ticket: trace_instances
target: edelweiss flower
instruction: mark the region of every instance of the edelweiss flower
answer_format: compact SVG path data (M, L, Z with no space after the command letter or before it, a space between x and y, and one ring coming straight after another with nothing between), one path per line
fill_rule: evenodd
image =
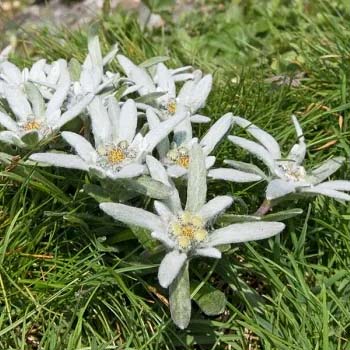
M155 76L153 77L147 72L145 68L136 65L123 55L118 55L117 58L128 78L135 83L141 96L157 93L158 92L164 94L156 99L156 110L160 118L164 120L172 116L176 111L179 105L183 105L190 113L191 121L201 123L209 122L211 119L195 113L203 107L210 92L212 84L212 76L208 75L202 76L202 72L198 70L191 74L183 72L191 67L185 67L173 70L169 69L162 63L158 63ZM187 80L180 90L176 95L176 89L175 82ZM143 108L141 103L140 108Z
M157 215L145 210L121 204L111 203L100 203L100 208L115 219L126 224L139 226L152 231L152 236L164 244L168 250L159 267L158 276L160 284L165 288L169 287L187 260L195 256L202 256L216 258L221 258L221 253L215 246L232 243L237 243L268 238L282 231L286 225L278 222L255 222L230 225L226 227L214 230L210 229L217 216L232 204L232 198L228 196L219 196L206 203L206 195L207 189L204 156L201 148L198 144L194 144L191 150L187 192L187 200L185 210L181 206L179 195L175 188L168 205L157 200L154 204ZM154 174L157 180L163 179L164 184L170 185L166 178L166 173L161 163L152 157L148 157L151 175Z
M21 71L17 66L7 61L1 62L0 65L0 97L5 98L5 87L20 89L25 93L25 83L30 82L35 84L44 98L48 100L51 99L53 94L56 90L62 72L66 69L67 65L66 61L62 59L57 60L51 64L47 64L45 58L35 62L31 68L25 68Z
M108 177L112 179L137 177L146 171L145 160L145 156L153 150L159 142L167 136L177 124L187 117L185 113L179 113L173 118L160 124L158 128L152 130L144 136L140 133L136 134L137 122L137 111L136 106L133 100L128 100L120 109L116 100L112 97L108 98L108 110L104 105L102 97L96 96L88 108L92 124L92 130L95 142L95 146L93 146L83 137L72 132L63 132L62 137L76 150L77 155L54 153L40 153L34 154L30 157L32 160L56 166L89 171L102 178Z
M104 66L108 64L115 56L119 49L117 44L113 46L109 53L104 57L102 57L101 49L98 36L93 36L88 38L88 54L81 68L77 62L78 67L76 67L77 72L75 73L80 77L72 77L72 84L69 90L67 108L79 102L84 99L89 103L95 95L99 94L106 89L109 90L114 87L114 85L118 83L120 78L119 74L108 72L104 73Z
M5 113L0 111L0 124L8 130L0 132L0 141L16 145L20 147L26 147L30 139L30 143L35 143L53 134L61 127L80 113L83 107L79 104L62 114L61 113L62 105L66 98L70 84L70 80L67 67L62 66L58 82L57 83L56 90L49 101L45 102L44 98L37 87L33 84L28 82L24 84L26 96L18 85L6 85L4 92L9 106L16 118L15 120Z
M190 157L189 154L193 144L198 142L198 139L192 137L192 129L190 135L189 135L178 127L174 131L174 141L170 144L168 139L162 141L157 147L158 152L160 156L161 161L167 170L168 176L176 178L187 174L190 161ZM205 159L206 168L209 169L214 165L216 158L215 156L210 156L210 154L232 126L232 113L227 113L216 121L200 141L199 144L202 148ZM147 112L147 118L151 129L158 126L160 122L153 110L149 109Z
M330 159L311 171L307 171L302 164L304 160L306 152L306 146L302 130L295 116L292 116L298 139L298 143L294 145L286 158L282 158L280 148L276 140L270 135L245 119L238 117L233 118L235 123L242 127L255 138L258 142L250 141L240 137L233 136L229 136L229 140L233 143L245 149L262 160L269 169L269 173L265 175L263 171L253 165L245 163L233 161L227 161L225 162L236 169L214 169L209 172L209 176L216 179L222 179L235 182L243 182L265 180L269 182L266 191L266 200L275 200L292 193L303 194L320 194L339 199L350 200L350 195L341 191L350 191L350 181L337 180L322 182L337 171L344 161L344 157L337 157Z

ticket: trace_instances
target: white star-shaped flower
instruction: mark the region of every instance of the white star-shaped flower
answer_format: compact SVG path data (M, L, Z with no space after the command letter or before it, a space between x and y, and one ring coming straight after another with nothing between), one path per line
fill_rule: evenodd
M266 200L276 200L288 195L293 194L315 195L319 194L343 200L350 200L350 196L343 191L350 191L350 181L341 180L325 181L328 177L338 170L344 161L345 157L336 157L328 160L311 171L307 171L303 165L306 152L306 145L302 130L295 116L291 116L297 133L298 141L292 148L286 158L282 158L280 147L276 140L269 134L244 118L234 117L234 123L242 127L258 141L254 142L237 136L228 136L229 140L236 145L241 147L253 154L264 162L269 171L265 174L261 169L251 164L229 160L224 161L235 169L224 168L211 170L208 175L215 179L222 179L235 182L246 182L264 180L268 182L266 190Z
M159 142L167 136L174 128L180 122L187 117L185 113L178 112L175 117L159 124L159 127L151 130L145 135L136 132L137 126L137 111L135 102L131 100L126 101L121 108L116 100L112 97L108 98L108 107L106 108L102 97L96 96L89 106L88 109L91 119L92 129L95 143L93 145L83 137L73 132L62 132L62 137L76 150L77 155L58 153L38 153L34 154L29 158L35 161L48 164L55 166L82 170L91 172L101 178L107 177L112 179L129 178L138 176L146 172L145 159L146 155L152 152Z

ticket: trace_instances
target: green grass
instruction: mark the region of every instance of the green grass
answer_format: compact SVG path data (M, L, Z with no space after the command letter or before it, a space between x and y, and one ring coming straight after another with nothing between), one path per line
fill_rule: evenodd
M191 348L200 349L250 349L341 350L350 349L350 211L348 206L329 199L319 197L310 202L290 203L275 209L302 207L303 214L287 221L288 228L276 239L231 247L219 262L208 259L193 260L190 273L193 283L205 280L225 293L228 301L225 312L217 317L206 317L193 302L192 320L187 331L179 331L171 322L167 305L167 292L159 287L156 276L160 255L147 253L129 230L101 213L95 201L82 191L83 185L93 181L86 174L58 169L32 169L14 165L1 170L0 188L0 349L38 349L34 341L40 341L40 349L50 350L159 349ZM117 40L122 50L139 63L154 55L170 55L169 65L191 64L215 75L214 88L203 113L215 119L229 111L244 116L273 134L287 149L297 140L289 117L293 112L298 115L308 142L307 166L311 167L324 159L339 155L350 156L349 130L350 36L350 11L347 1L301 1L252 0L228 2L208 1L207 12L200 13L200 6L173 25L168 6L161 7L161 13L169 22L163 30L141 33L133 17L115 14L100 19L100 36L105 50ZM61 57L83 59L86 53L86 30L72 32L66 29L45 29L40 31L21 33L23 40L12 59L22 66L39 57L46 57L51 60ZM210 183L209 195L230 193L238 198L231 212L253 213L262 200L263 184L235 185L224 183ZM294 74L298 71L306 72L305 79L299 88L274 86L264 80L275 74ZM246 153L225 142L217 150L219 164L225 159L251 160ZM349 179L349 167L345 165L334 177ZM196 131L201 135L207 128L202 126ZM338 124L340 117L345 120L341 130ZM333 145L316 150L333 140ZM140 206L152 204L141 199ZM110 68L118 69L115 61ZM17 151L5 149L15 155Z

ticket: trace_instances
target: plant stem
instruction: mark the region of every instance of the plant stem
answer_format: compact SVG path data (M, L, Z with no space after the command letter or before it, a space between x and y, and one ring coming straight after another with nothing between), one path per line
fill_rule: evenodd
M260 206L257 211L256 211L254 215L259 216L263 216L268 213L271 209L272 208L271 201L265 199Z

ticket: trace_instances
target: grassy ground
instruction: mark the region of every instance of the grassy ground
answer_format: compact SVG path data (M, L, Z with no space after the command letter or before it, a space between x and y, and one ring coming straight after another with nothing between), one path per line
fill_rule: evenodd
M228 300L225 312L219 317L205 317L195 305L190 326L186 331L178 331L170 321L166 291L160 288L156 279L157 257L151 259L130 231L102 214L95 201L81 191L83 185L92 181L86 174L56 169L30 171L14 165L0 171L0 349L96 350L109 349L172 349L177 348L212 349L334 349L341 350L350 349L350 211L348 206L322 197L296 205L304 210L303 215L287 220L288 227L278 239L232 247L221 261L206 259L192 261L192 282L207 281L225 293ZM311 167L320 161L336 155L350 156L349 130L350 36L350 9L346 1L303 1L252 0L246 1L209 1L183 17L175 24L171 23L171 15L166 6L161 8L162 14L169 22L163 30L141 34L133 18L115 14L100 21L100 35L105 48L116 41L120 42L122 50L139 62L154 55L170 55L170 65L191 64L215 75L214 88L204 112L214 119L229 111L246 117L272 133L288 149L297 140L290 121L291 112L298 114L308 141L307 165ZM84 30L73 32L61 30L23 33L24 40L11 59L22 65L45 56L50 60L60 57L84 59L87 35ZM258 194L263 185L233 185L211 184L210 193L230 194L240 198L231 211L243 213L254 212L262 199ZM306 73L299 87L273 84L265 80L280 73L294 78L298 72ZM218 149L219 164L224 158L249 160L248 155L225 142ZM349 168L345 165L334 178L349 178ZM296 207L295 202L280 208Z

